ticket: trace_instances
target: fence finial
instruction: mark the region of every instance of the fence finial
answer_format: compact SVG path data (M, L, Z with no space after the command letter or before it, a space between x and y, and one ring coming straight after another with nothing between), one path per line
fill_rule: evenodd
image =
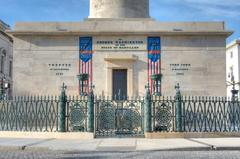
M145 84L146 94L148 96L150 96L150 86L148 81L146 86Z
M90 91L93 92L94 87L95 89L95 84L94 86L92 82L91 81L90 87Z
M149 83L148 81L146 86L145 84L145 89L148 91L150 88Z
M62 91L64 91L68 88L67 87L64 82L63 83L62 88L61 86Z
M180 84L178 82L176 86L175 84L175 87L176 91L180 91Z
M176 97L180 97L181 96L180 85L178 82L177 85L175 87L176 93Z

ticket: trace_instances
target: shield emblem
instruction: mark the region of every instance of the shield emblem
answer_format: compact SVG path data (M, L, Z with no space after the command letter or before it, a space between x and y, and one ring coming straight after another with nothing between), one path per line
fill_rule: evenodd
M148 54L148 59L149 59L153 62L157 62L161 57L161 55L159 54Z
M92 54L88 54L84 53L86 54L80 54L80 59L84 62L88 62L91 58L92 60Z

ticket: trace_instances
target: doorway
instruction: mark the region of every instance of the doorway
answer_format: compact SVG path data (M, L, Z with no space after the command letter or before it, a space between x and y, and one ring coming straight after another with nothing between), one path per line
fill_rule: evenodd
M113 97L118 99L122 100L127 98L127 69L113 69L112 78L113 85L112 86Z

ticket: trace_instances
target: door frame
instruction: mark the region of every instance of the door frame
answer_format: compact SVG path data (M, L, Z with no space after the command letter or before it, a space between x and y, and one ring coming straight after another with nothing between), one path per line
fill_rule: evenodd
M113 69L127 69L127 92L128 96L133 96L134 85L133 84L133 65L132 61L127 61L119 60L121 61L107 62L107 75L106 86L107 94L111 96L113 95L112 88L113 87L112 74Z

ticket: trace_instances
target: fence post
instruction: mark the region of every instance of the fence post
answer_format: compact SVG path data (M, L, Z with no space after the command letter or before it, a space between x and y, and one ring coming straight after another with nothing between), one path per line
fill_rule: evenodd
M60 100L60 132L66 132L66 107L67 99L66 92L67 86L63 83L61 91Z
M91 89L91 90L88 96L87 107L87 132L94 132L94 96L92 88Z
M144 132L151 132L152 130L152 117L151 102L151 96L149 88L149 83L146 87L145 103L144 106Z
M181 99L181 95L179 83L175 86L176 91L175 102L176 102L175 117L175 124L176 130L174 131L178 132L182 132L182 110L181 101L182 103Z

